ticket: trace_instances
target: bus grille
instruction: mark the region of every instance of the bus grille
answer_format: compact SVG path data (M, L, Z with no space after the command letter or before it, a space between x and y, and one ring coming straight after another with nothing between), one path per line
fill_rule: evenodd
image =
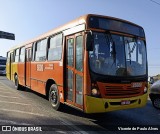
M109 97L112 97L110 96L117 97L115 96L120 97L126 97L126 98L134 96L140 94L141 92L140 88L137 88L129 86L106 86L106 94L105 95Z

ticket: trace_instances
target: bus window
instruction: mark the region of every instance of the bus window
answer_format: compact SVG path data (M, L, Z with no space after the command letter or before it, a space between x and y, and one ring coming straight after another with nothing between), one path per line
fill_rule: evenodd
M67 90L68 88L67 98L68 100L73 101L73 92L74 86L73 82L74 76L73 75L73 71L68 69L67 74L67 84L68 82Z
M26 52L26 59L27 63L29 61L31 61L31 49L28 49Z
M28 61L31 61L31 49L29 49L28 54Z
M32 45L32 49L31 58L33 62L35 59L35 43L33 43Z
M11 53L7 52L7 63L11 62L10 61L10 54Z
M19 62L24 62L25 60L25 47L22 47L20 50L20 55Z
M15 62L18 62L19 60L19 49L16 49L15 52Z
M3 65L1 66L6 65L6 58L5 58L1 56L0 57L0 66Z
M60 60L61 59L62 49L62 34L59 34L50 38L50 43L48 51L48 59L49 61L56 60Z
M126 37L124 38L125 42L126 57L127 63L126 61L128 75L136 76L137 75L145 75L146 73L146 61L147 63L146 58L146 50L145 46L144 41L140 40L136 41L136 39L130 37Z
M82 93L83 95L82 91L83 92L82 88L83 90L83 80L81 76L77 75L76 76L76 103L82 105L83 103L83 96Z
M11 62L14 62L14 55L12 51L11 56Z
M47 43L47 39L43 39L43 40L37 42L36 47L35 57L35 61L45 61L46 59L46 49Z
M74 41L71 37L71 39L68 39L68 49L67 60L68 66L72 66L73 68L74 64L74 55L73 57L74 49Z
M82 47L83 43L83 37L82 36L78 36L76 39L76 69L79 71L83 71L83 61L82 63L83 59L83 54L82 56L83 52L83 45Z

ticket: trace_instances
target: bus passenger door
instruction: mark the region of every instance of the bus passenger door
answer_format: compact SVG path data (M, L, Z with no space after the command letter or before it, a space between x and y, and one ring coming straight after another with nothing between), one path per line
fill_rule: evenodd
M26 55L25 61L26 59L25 66L25 85L28 87L32 86L31 85L31 48L27 48L25 53L26 53L25 57Z
M77 34L73 36L68 36L66 39L66 74L66 84L67 88L66 99L67 103L71 104L81 109L83 109L83 54L83 35L81 34Z

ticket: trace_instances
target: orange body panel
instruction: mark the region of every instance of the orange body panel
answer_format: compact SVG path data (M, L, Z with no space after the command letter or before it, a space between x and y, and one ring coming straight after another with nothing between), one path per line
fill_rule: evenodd
M18 72L19 84L25 86L25 63L18 63Z
M31 86L31 63L30 62L26 62L26 86L29 87Z
M48 79L52 79L57 83L55 84L63 86L63 66L61 66L61 62L32 62L31 65L31 89L33 89L35 91L45 95L45 89L46 83Z

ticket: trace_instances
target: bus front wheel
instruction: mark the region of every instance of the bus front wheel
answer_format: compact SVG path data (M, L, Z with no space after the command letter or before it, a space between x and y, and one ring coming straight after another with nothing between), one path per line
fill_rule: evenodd
M157 109L160 109L160 97L155 97L152 101L153 106Z
M49 91L49 100L53 108L53 109L58 110L60 110L60 108L62 104L60 102L59 94L56 84L52 84Z

